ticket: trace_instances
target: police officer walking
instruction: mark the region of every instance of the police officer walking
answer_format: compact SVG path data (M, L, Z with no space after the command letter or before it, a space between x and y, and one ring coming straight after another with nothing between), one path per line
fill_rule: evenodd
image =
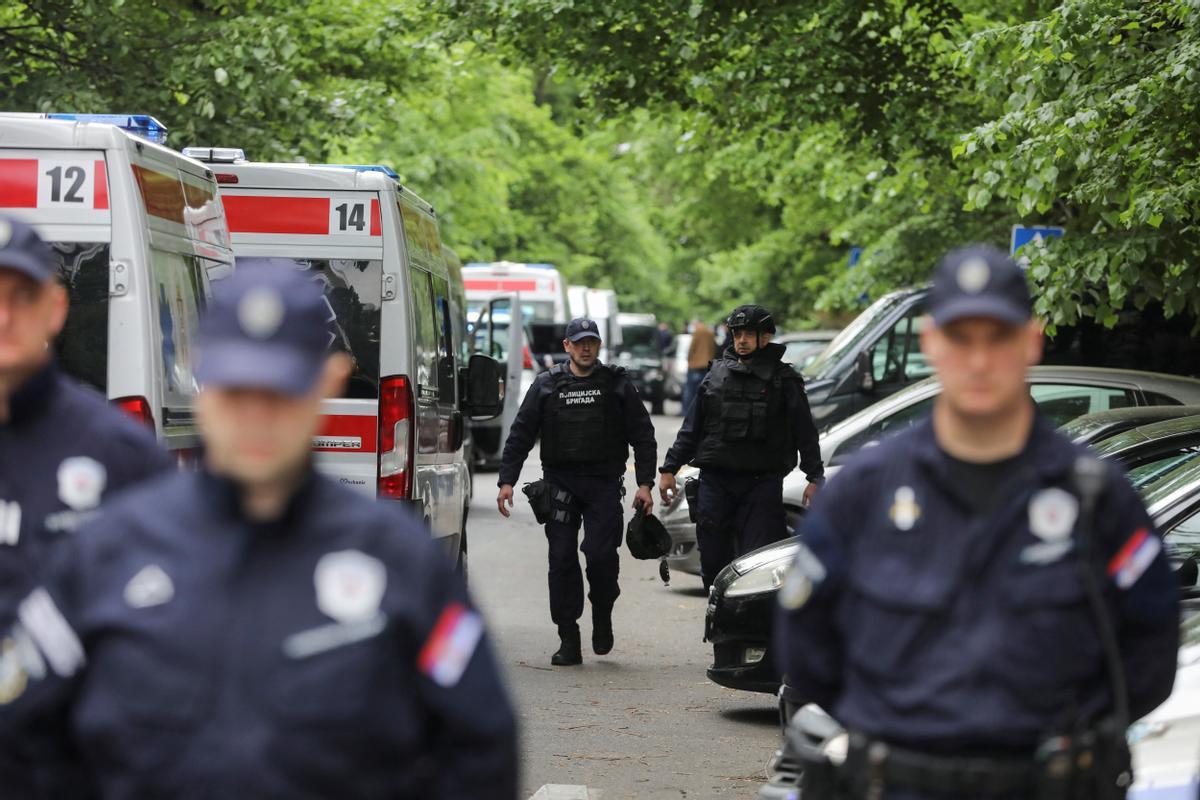
M111 493L171 467L170 459L155 440L153 432L110 405L103 397L62 374L55 365L52 347L68 316L67 290L58 282L54 254L30 225L14 218L0 215L0 619L9 619L21 598L32 588L29 579L49 548L69 536Z
M584 607L583 577L579 568L577 550L584 552L592 613L592 643L595 654L606 655L613 647L612 609L620 593L618 579L623 520L621 502L629 446L633 447L638 488L632 505L649 513L653 507L652 488L657 448L651 419L635 387L622 369L601 364L598 359L601 339L596 321L579 317L568 324L563 345L570 360L540 374L527 392L506 440L499 475L498 509L508 518L515 486L525 460L539 435L544 481L532 484L531 502L544 525L548 543L550 612L560 637L560 647L550 660L555 667L582 664L581 636L578 622ZM584 529L582 545L577 544L581 521Z
M217 285L198 334L198 417L206 450L201 471L171 475L124 494L58 552L44 583L20 605L19 622L0 648L0 674L9 686L0 709L1 752L53 734L75 744L90 775L92 792L102 798L515 798L516 752L513 714L477 612L449 562L416 519L396 505L368 500L313 472L310 443L319 428L321 398L337 394L349 374L347 356L328 353L327 309L320 291L295 266L241 264L234 275Z
M697 526L702 578L706 590L722 569L738 556L786 537L788 533L782 498L782 478L797 465L797 457L809 481L804 496L806 504L825 479L818 438L801 378L782 358L786 348L771 341L776 328L769 311L758 305L737 306L725 322L732 341L701 383L661 468L660 492L665 505L678 490L675 474L687 462L700 467Z
M799 531L806 545L781 590L776 632L780 670L800 696L825 708L850 731L849 755L839 769L819 760L805 768L806 797L965 798L1122 798L1131 780L1125 726L1162 702L1173 689L1178 637L1178 594L1158 535L1136 493L1120 471L1067 441L1037 411L1028 391L1025 371L1042 357L1042 337L1024 275L1008 257L988 246L953 251L938 265L930 298L931 323L922 331L922 349L943 384L930 419L856 456L817 498Z

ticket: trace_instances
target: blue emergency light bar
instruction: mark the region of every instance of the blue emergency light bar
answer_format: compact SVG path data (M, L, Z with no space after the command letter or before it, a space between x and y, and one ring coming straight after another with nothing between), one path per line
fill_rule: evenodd
M165 144L168 136L168 129L156 119L149 115L131 114L94 114L50 113L45 116L51 119L81 122L88 122L110 124L149 141L159 144Z
M348 169L363 172L378 172L398 182L399 178L398 174L391 168L383 165L357 165L335 164L313 164L312 166Z

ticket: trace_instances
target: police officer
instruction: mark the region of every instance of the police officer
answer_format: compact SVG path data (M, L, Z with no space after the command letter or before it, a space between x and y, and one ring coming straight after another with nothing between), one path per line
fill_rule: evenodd
M554 666L582 664L579 621L584 609L583 579L578 564L577 548L584 552L592 611L592 643L595 654L606 655L613 648L612 609L618 596L619 550L623 525L621 500L630 444L633 448L638 487L633 505L649 513L653 506L652 492L656 447L651 419L635 387L622 369L601 364L598 359L601 339L596 321L580 317L569 322L563 344L570 360L540 374L528 391L507 438L500 467L498 505L501 514L509 517L513 494L523 464L539 434L544 480L555 506L545 528L548 543L550 611L560 637L560 646L550 660ZM577 543L581 521L584 528L582 546Z
M345 354L327 355L327 311L320 290L295 267L241 263L237 272L217 286L198 335L198 418L206 448L202 470L163 478L124 494L64 547L40 587L21 603L18 625L0 648L0 675L10 683L0 710L0 732L10 744L53 732L76 743L100 798L515 798L516 790L515 720L483 628L460 579L419 522L395 505L366 499L313 472L309 453L323 397L336 395L349 373Z
M771 341L776 328L769 311L757 304L736 307L725 322L732 341L701 383L679 432L660 469L660 492L665 505L678 490L675 474L687 462L700 467L697 532L702 578L706 590L724 567L740 555L788 536L782 497L782 478L797 465L797 456L809 482L803 497L806 504L825 479L818 438L800 375L781 360L786 348Z
M65 324L68 311L67 291L58 281L53 253L30 225L11 217L0 216L0 619L7 619L32 586L28 581L49 548L72 533L110 494L171 466L169 458L156 442L152 431L109 405L102 396L64 376L55 366L51 344Z
M1178 624L1177 592L1159 537L1132 487L1116 467L1088 458L1038 413L1026 386L1026 370L1041 358L1042 342L1024 275L1008 257L988 246L949 253L936 270L921 347L943 384L930 419L858 455L818 497L799 532L807 546L781 588L776 633L779 669L801 696L824 707L851 732L850 754L837 776L847 796L975 798L987 797L1090 798L1122 797L1128 781L1124 725L1150 711L1170 694L1175 673ZM820 763L805 775L830 777Z

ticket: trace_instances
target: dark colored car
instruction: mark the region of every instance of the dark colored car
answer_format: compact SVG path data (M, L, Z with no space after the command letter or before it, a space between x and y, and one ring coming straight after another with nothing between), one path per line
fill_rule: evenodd
M663 414L666 395L664 363L656 317L649 314L618 314L618 321L621 331L622 341L617 350L615 364L625 369L642 397L650 402L652 414Z
M1121 408L1085 414L1061 426L1060 431L1076 444L1093 445L1132 429L1157 422L1200 414L1200 405L1161 405Z
M1200 588L1197 584L1197 565L1200 560L1200 417L1192 416L1136 428L1105 441L1096 448L1100 456L1122 464L1143 496L1150 514L1164 537L1183 591L1184 603L1200 612ZM796 537L761 548L737 560L716 577L706 612L705 638L714 648L714 663L706 673L711 680L729 688L774 693L780 686L771 651L772 623L778 588L802 543Z
M926 312L928 286L892 292L875 301L833 339L822 353L804 369L808 399L817 425L822 430L933 373L919 346L920 323ZM1081 320L1076 326L1059 326L1053 338L1048 338L1042 363L1047 365L1108 367L1188 375L1200 374L1200 340L1190 335L1195 319L1183 314L1165 320L1160 307L1151 305L1141 310L1122 311L1117 325L1110 330L1091 320Z

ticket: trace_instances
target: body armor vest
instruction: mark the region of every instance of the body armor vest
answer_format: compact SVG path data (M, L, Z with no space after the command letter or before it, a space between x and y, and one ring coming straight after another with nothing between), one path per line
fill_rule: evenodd
M556 366L551 392L544 402L541 449L541 457L544 465L552 467L584 464L623 463L627 461L629 452L623 421L615 386L619 372L600 364L588 378L577 378L569 373L569 365Z
M718 361L711 366L708 388L702 398L703 420L702 436L694 463L701 467L747 473L766 473L787 472L796 466L798 460L789 421L783 383L797 378L789 366L778 364L770 379L765 379L751 371L733 370L728 362Z

